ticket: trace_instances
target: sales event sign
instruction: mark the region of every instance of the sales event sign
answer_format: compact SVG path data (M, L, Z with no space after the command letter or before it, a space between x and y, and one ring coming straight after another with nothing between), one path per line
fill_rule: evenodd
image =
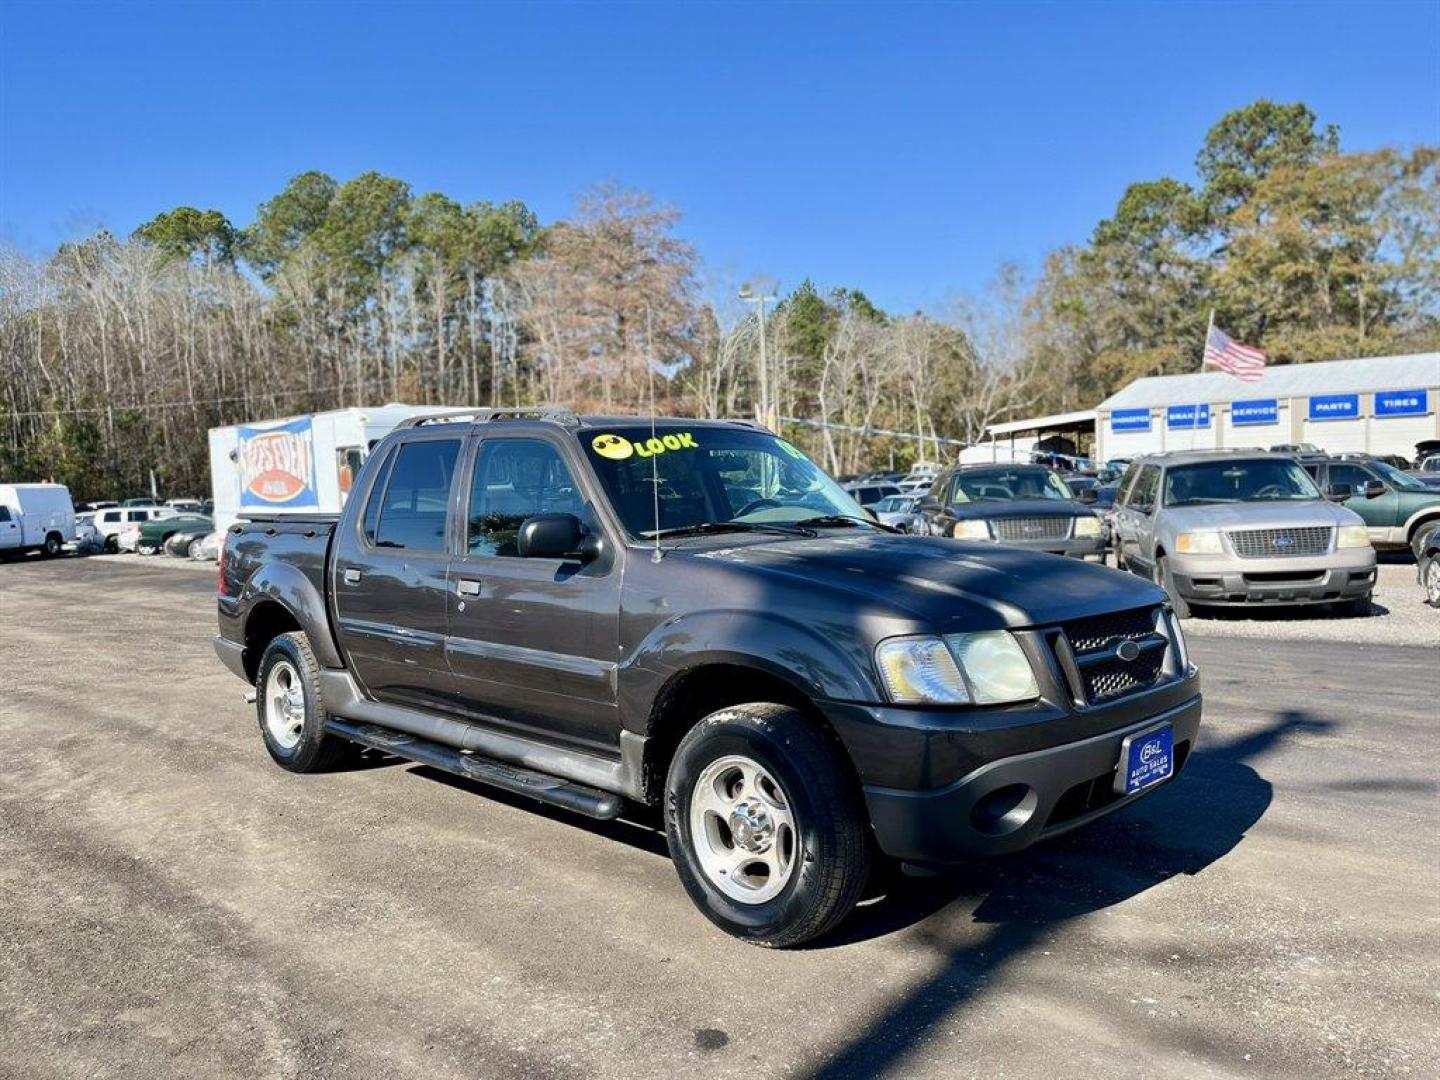
M1255 399L1232 402L1230 409L1231 423L1235 426L1273 424L1279 423L1278 410L1278 399Z
M1429 411L1428 391L1421 389L1376 392L1374 414L1379 417L1426 415Z
M1137 409L1122 409L1114 410L1110 416L1110 427L1113 432L1149 432L1151 424L1151 414L1147 407Z
M308 417L282 424L263 428L240 427L237 455L241 484L240 506L245 507L311 507L317 504L314 480L311 422Z
M1166 417L1167 427L1171 429L1205 429L1210 427L1210 405L1206 403L1172 406L1168 407Z
M1359 394L1313 395L1309 399L1308 420L1315 421L1353 419L1359 417Z

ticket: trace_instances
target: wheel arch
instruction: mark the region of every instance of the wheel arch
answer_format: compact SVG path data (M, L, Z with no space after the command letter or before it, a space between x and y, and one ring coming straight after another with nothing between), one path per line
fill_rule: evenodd
M246 611L243 624L247 663L258 667L259 655L275 634L297 629L303 631L319 664L326 668L339 668L344 666L331 630L324 598L316 587L300 569L285 563L271 563L261 568L246 585L243 596ZM265 634L270 628L283 625L283 629Z
M1440 524L1440 505L1432 505L1420 509L1407 520L1405 527L1406 545L1412 544L1420 531L1432 525Z

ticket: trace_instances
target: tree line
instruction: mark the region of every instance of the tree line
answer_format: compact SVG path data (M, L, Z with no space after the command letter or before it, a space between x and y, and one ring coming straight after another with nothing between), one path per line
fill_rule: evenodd
M1019 414L1088 407L1136 376L1196 370L1207 316L1281 363L1440 348L1440 149L1429 147L1349 153L1305 105L1260 101L1226 115L1208 132L1196 157L1196 185L1169 178L1133 183L1086 243L1055 250L1033 280L1007 264L982 292L925 312L883 312L858 288L797 284L766 311L764 365L755 306L706 297L698 253L678 236L679 214L644 193L606 184L583 194L569 218L544 224L522 202L463 204L372 171L342 183L318 171L296 176L241 228L216 211L182 206L160 214L125 239L101 232L40 259L0 254L0 477L64 481L82 498L147 491L152 470L166 493L197 494L208 489L207 428L393 399L423 404L522 405L554 401L581 410L752 416L766 399L776 422L835 473L947 454L941 439L980 440L988 424ZM872 429L915 432L930 445L867 434Z

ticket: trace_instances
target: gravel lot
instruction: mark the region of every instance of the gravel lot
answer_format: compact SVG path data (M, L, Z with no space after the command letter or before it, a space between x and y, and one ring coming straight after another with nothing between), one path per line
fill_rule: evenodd
M666 858L663 838L643 822L598 824L534 809L424 769L393 763L325 776L293 777L268 762L238 684L211 655L213 568L123 556L0 566L0 896L0 1077L846 1077L1260 1077L1433 1076L1440 1053L1440 744L1435 737L1440 680L1436 649L1392 630L1383 647L1285 640L1293 623L1193 620L1192 650L1205 671L1206 725L1185 776L1144 801L1064 840L935 881L894 884L814 949L775 954L726 939L691 908Z

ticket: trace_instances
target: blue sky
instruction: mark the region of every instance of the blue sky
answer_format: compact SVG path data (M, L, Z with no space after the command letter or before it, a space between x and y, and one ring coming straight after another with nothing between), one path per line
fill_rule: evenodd
M317 167L343 180L371 167L463 200L522 198L546 220L565 214L576 191L605 178L653 191L685 212L682 228L717 283L766 272L788 288L802 278L861 287L888 308L927 306L981 285L1008 258L1033 270L1053 246L1083 240L1131 181L1169 174L1187 178L1205 129L1225 111L1261 96L1308 102L1354 148L1440 142L1440 3L1288 4L701 5L685 4L69 4L0 2L0 241L37 254L101 224L122 233L177 203L219 208L240 225L293 174Z

